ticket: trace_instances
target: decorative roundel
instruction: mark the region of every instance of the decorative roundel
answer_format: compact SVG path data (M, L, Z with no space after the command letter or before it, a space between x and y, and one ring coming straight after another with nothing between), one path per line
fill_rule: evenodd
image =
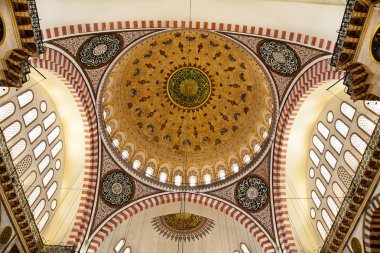
M268 197L268 191L267 187L262 179L254 177L248 177L241 182L238 186L237 191L237 199L240 204L246 209L252 211L257 210L261 208L266 204Z
M116 36L112 35L101 35L91 39L85 44L80 52L80 61L84 64L89 67L94 67L105 64L115 56L119 50L121 46L120 40Z
M201 69L193 67L183 67L173 72L170 76L167 83L167 92L169 97L173 103L182 108L187 109L193 109L201 106L206 103L211 93L211 83L209 77Z
M129 177L125 174L121 172L112 172L105 177L102 184L102 193L104 198L109 204L116 205L122 205L126 203L130 198L132 194L133 190L133 186L131 181Z
M373 35L372 40L370 46L370 52L373 59L376 63L380 63L380 24L376 29Z
M5 39L5 25L3 21L1 14L0 17L0 45L2 45Z
M271 42L264 42L259 48L260 54L266 64L274 71L280 74L289 75L293 74L298 68L298 61L295 53L292 49L285 45L277 42L269 41Z

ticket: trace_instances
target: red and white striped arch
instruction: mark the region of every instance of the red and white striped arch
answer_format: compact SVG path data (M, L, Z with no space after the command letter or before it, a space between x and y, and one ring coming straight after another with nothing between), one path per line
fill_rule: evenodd
M112 31L128 29L172 28L186 28L207 29L221 31L239 32L284 40L317 48L327 51L330 51L334 48L331 41L315 37L315 36L297 33L275 29L243 25L224 23L193 21L178 21L158 20L154 21L150 20L144 20L140 21L120 21L96 23L88 23L59 27L49 28L42 31L43 40L49 40L61 37L95 32L108 31Z
M333 68L330 64L330 59L324 59L314 64L303 73L294 84L281 110L280 117L278 122L273 151L272 176L275 215L278 237L282 250L288 252L297 252L294 238L292 234L291 226L289 220L286 201L286 159L288 139L294 120L299 110L303 103L307 98L322 82L343 77L343 73Z
M260 228L256 225L254 221L245 214L230 204L228 204L214 197L191 193L163 193L165 194L157 195L128 206L114 216L98 230L91 240L87 252L90 253L95 253L115 228L138 213L150 208L168 203L184 201L195 203L213 208L222 212L234 219L244 226L247 230L258 242L266 253L276 252L274 244Z
M315 86L320 82L341 76L330 67L328 60L324 60L309 68L298 80L294 85L283 107L278 126L275 143L273 166L273 183L274 205L279 240L282 249L292 253L296 251L294 240L289 222L285 197L286 193L285 186L285 166L287 139L294 117L302 103ZM44 40L47 41L66 36L80 35L85 33L113 31L129 29L160 28L197 28L244 33L282 40L316 48L326 51L332 51L332 42L312 36L291 32L252 26L245 26L222 23L216 23L193 21L124 21L80 24L46 29L42 33ZM95 193L97 172L97 155L98 151L97 134L97 126L95 114L93 105L84 107L89 122L89 137L96 141L86 143L92 147L87 150L91 153L89 157L96 156L88 160L89 161L85 180L87 185L83 193L83 202L78 212L77 221L70 237L70 244L74 244L79 248L83 242L90 222ZM47 55L40 60L44 68L54 70L69 80L73 80L74 86L85 87L85 82L80 72L73 63L57 51L47 48ZM82 103L86 103L82 95L81 99ZM86 93L85 97L90 98L90 94Z
M71 61L59 52L47 47L46 52L38 59L31 60L31 64L35 67L49 70L54 72L65 79L65 85L73 95L81 114L84 126L85 134L85 160L83 184L80 203L75 219L74 225L70 235L68 244L75 246L76 250L81 246L85 237L90 221L96 193L96 189L98 165L98 131L94 101L92 101L90 92L81 74Z
M365 252L371 253L374 252L379 252L380 244L380 239L378 235L378 233L380 225L380 193L379 193L372 198L365 213L363 225L363 237Z

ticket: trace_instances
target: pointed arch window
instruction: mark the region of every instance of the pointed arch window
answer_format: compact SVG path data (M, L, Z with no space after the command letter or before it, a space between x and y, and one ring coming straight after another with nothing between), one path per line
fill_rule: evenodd
M316 186L318 190L321 194L323 196L325 195L326 189L326 188L322 182L318 177L315 182Z
M36 220L39 216L43 210L45 206L45 202L46 203L44 199L42 199L38 204L33 211L33 215L35 219Z
M25 193L31 186L32 186L35 181L37 177L37 173L34 171L32 171L22 182L23 188Z
M365 101L365 107L374 113L380 116L380 103L377 101Z
M174 179L174 182L176 186L180 186L182 182L182 176L178 175L176 175Z
M46 143L45 141L41 141L33 150L35 158L36 159L38 159L46 149Z
M41 191L41 187L40 186L36 186L33 191L32 191L28 197L28 200L29 206L32 206L37 199L40 195Z
M44 128L47 129L56 121L56 114L53 112L50 114L43 120Z
M55 158L61 150L63 146L63 145L62 141L58 141L60 142L57 142L53 148L51 150L52 157Z
M153 168L151 167L147 167L146 170L146 175L147 177L151 177L153 174Z
M323 240L325 240L325 239L327 236L327 234L321 222L319 221L317 221L317 228L319 233Z
M165 182L167 181L167 177L168 177L166 172L161 172L159 178L160 182L166 183Z
M339 118L335 123L335 127L338 132L345 138L347 137L349 131L349 127L342 121Z
M318 195L317 195L315 191L312 191L311 196L314 203L319 210L320 204L321 206L321 201Z
M344 159L345 161L349 166L352 170L354 172L356 172L357 168L359 164L359 162L356 158L350 151L346 151L344 154Z
M363 115L360 115L358 118L358 125L364 132L370 136L371 136L376 126L374 122Z
M330 132L328 128L321 122L320 121L317 125L317 129L320 134L327 140L329 133Z
M343 146L342 142L338 140L335 136L331 136L330 141L331 146L332 146L337 153L340 154L341 151Z
M48 141L48 143L49 145L54 142L59 135L60 133L60 127L56 126L48 135L47 137Z
M245 243L241 243L241 249L243 253L251 253L251 252L248 248Z
M45 188L49 183L53 177L54 176L54 172L53 169L50 169L43 178L42 181Z
M205 174L203 178L204 179L204 183L206 184L210 184L211 182L211 175L209 174Z
M40 125L36 125L38 126L35 126L32 130L28 132L28 135L30 143L33 143L42 133L42 127Z
M354 116L356 111L352 106L345 102L344 101L341 105L341 110L342 114L348 118L350 120L352 120Z
M322 155L325 146L321 140L315 135L314 135L312 139L312 141L315 146Z
M7 87L1 87L0 90L0 97L2 97L8 94L9 90L9 88Z
M50 187L47 192L47 197L49 201L55 192L56 192L57 188L57 184L55 181Z
M39 230L39 231L43 231L42 230L46 224L49 218L49 214L50 213L46 212L45 213L42 217L38 224L37 225L37 226Z
M13 123L3 130L3 132L5 139L7 142L14 138L19 132L20 134L21 127L21 123L18 121L14 121Z
M26 107L25 106L33 101L34 95L32 91L30 90L27 91L17 97L20 108Z
M325 158L329 165L334 169L336 165L337 161L337 160L334 156L330 151L326 151L325 156Z
M131 253L132 252L130 247L129 246L122 252L125 253Z
M115 251L115 252L119 253L123 247L125 243L125 240L123 239L121 239L116 245L114 249Z
M25 140L24 139L20 139L15 145L10 148L10 153L13 160L14 160L20 156L26 148L27 144Z
M2 122L6 120L9 117L15 112L15 106L13 102L8 102L7 104L0 106L0 122Z
M329 183L332 176L330 172L328 170L324 165L321 165L320 170L323 177L326 181L328 183Z
M28 112L23 115L23 118L25 126L28 126L37 119L38 113L37 109L33 108L32 109L28 111Z
M344 192L338 183L334 182L333 185L333 191L335 195L340 202L342 202L345 196L345 193Z
M320 161L319 157L317 155L314 150L310 150L309 152L309 156L316 167L317 166L318 166Z
M331 212L333 213L334 217L336 217L338 213L339 209L334 199L330 196L328 196L327 199L327 204Z
M351 143L358 152L363 155L367 146L366 142L359 136L355 133L351 135Z
M326 224L329 229L331 229L333 222L330 216L326 210L327 209L322 209L322 217Z
M189 185L192 186L196 186L197 182L197 177L195 176L190 176L189 179Z
M226 174L224 170L220 170L218 173L218 177L220 180L224 180L226 178Z
M50 158L49 155L46 155L41 161L38 165L39 172L41 173L46 169L50 162Z

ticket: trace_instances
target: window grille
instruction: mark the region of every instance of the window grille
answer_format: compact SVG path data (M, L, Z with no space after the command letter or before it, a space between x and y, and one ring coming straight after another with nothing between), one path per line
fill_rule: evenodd
M167 180L167 173L163 172L161 172L159 178L160 181L165 183Z
M180 175L176 175L174 179L174 181L175 185L180 186L182 182L182 177Z
M331 174L328 170L324 165L321 165L320 170L323 177L326 181L328 183L330 182L332 174L331 176Z
M37 177L37 173L33 171L24 179L26 180L22 181L22 185L23 185L24 192L28 191L28 189L32 186L35 181Z
M4 121L13 114L15 110L15 106L12 102L8 102L8 103L0 107L0 123Z
M39 196L40 196L41 190L40 186L36 186L33 191L32 191L28 197L28 200L29 206L32 206Z
M363 155L367 146L366 142L359 136L355 133L351 135L351 143L358 152Z
M330 143L331 145L338 154L340 154L343 147L342 141L341 143L335 136L332 136L330 139Z
M322 142L318 137L314 135L312 139L312 141L315 146L322 155L325 146Z
M42 232L42 230L46 224L49 218L49 214L50 213L46 212L45 213L42 217L37 226L40 232L41 230Z
M349 127L342 121L339 118L335 123L335 127L338 132L345 138L347 137L349 131Z
M346 151L344 154L344 159L345 161L349 166L352 170L354 172L356 172L357 168L359 164L359 162L355 157L350 151Z
M47 192L48 201L49 200L50 200L53 195L57 189L57 184L55 181L50 187Z
M124 245L125 244L125 240L123 239L121 239L117 244L114 249L115 249L115 252L119 253Z
M59 136L60 133L60 129L57 125L48 135L47 137L49 145Z
M345 196L345 194L341 187L340 187L338 183L334 182L333 185L333 191L335 195L340 202L342 202Z
M33 92L30 90L27 91L17 97L19 104L20 108L26 107L25 106L33 101L33 96L34 98Z
M362 115L361 114L358 118L358 125L364 132L370 136L371 136L376 126L374 122L370 120L366 117Z
M378 101L365 101L365 103L364 103L366 108L367 108L374 113L380 116L380 102Z
M38 115L37 109L33 108L32 109L27 112L27 113L23 115L23 118L25 126L29 126L33 121L34 123L34 119L35 121Z
M189 185L191 186L195 186L197 183L197 177L195 176L190 176L189 179Z
M30 143L32 143L41 135L42 131L42 127L40 125L36 125L38 126L35 126L32 130L28 132L28 135Z
M332 113L330 110L327 114L327 121L330 123L333 121L334 117L333 111Z
M20 156L26 148L26 141L24 139L20 139L15 145L10 148L10 153L13 160L14 160Z
M52 157L55 158L61 150L63 146L63 145L62 141L58 141L60 142L56 142L58 143L56 144L55 145L51 150Z
M53 169L50 169L43 178L42 181L45 188L49 183L53 177L54 176L54 172Z
M37 219L43 210L45 206L45 201L43 198L38 204L33 211L33 215L35 220Z
M329 165L334 169L336 165L337 161L333 154L329 151L326 151L325 156L325 158Z
M340 180L344 185L347 189L349 188L353 178L352 177L343 167L339 167L338 170L338 176Z
M328 128L321 122L320 121L317 125L317 129L320 134L327 140L329 133L330 132Z
M41 141L33 150L35 158L36 159L38 159L46 149L46 143L45 141Z
M41 161L38 165L39 172L41 173L46 169L50 162L50 158L49 155L46 155Z
M354 116L356 111L352 106L345 102L344 101L341 105L341 110L342 114L348 118L350 120L352 120Z
M332 213L333 213L334 217L338 214L339 208L334 200L331 196L328 196L327 199L327 204Z
M53 112L50 114L43 120L44 128L47 129L56 121L56 114Z
M327 236L327 234L321 222L319 221L317 221L317 228L319 233L323 240L325 240L325 239Z
M322 217L326 224L329 229L331 229L333 222L330 216L326 210L324 209L322 209Z
M323 196L325 195L326 189L326 188L322 182L318 177L315 182L316 186L318 190L321 194Z
M13 123L6 128L4 129L3 134L7 142L14 138L20 131L21 129L21 125L19 121L14 121Z
M312 150L310 150L309 155L309 156L316 167L317 165L318 167L320 160L316 153Z
M315 191L312 191L311 196L314 203L319 210L320 204L321 206L321 201L318 195L317 195Z

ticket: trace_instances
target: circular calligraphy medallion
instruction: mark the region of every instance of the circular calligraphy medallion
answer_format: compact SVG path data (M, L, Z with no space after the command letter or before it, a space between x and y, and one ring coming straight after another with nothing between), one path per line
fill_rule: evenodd
M80 53L80 61L88 67L96 67L105 64L115 56L119 50L121 46L120 40L116 36L112 35L102 35L90 39L89 41L85 43Z
M237 199L240 204L246 209L252 211L257 210L261 208L267 203L268 195L268 190L263 180L259 178L253 177L248 177L239 184L237 188Z
M127 175L123 173L119 172L114 172L107 175L104 179L102 185L102 194L104 198L109 204L116 205L122 205L126 203L129 199L132 194L133 185L131 181Z
M201 70L197 68L191 67L185 67L177 70L172 73L169 78L167 84L167 92L169 97L174 104L182 108L189 109L193 109L201 106L206 103L211 93L211 83L206 73Z
M295 53L291 48L284 44L276 42L271 41L262 43L259 47L260 54L266 64L274 71L280 74L286 75L290 75L294 73L298 68L299 63Z
M376 29L373 35L372 40L370 46L370 51L372 58L376 63L380 63L380 24Z

